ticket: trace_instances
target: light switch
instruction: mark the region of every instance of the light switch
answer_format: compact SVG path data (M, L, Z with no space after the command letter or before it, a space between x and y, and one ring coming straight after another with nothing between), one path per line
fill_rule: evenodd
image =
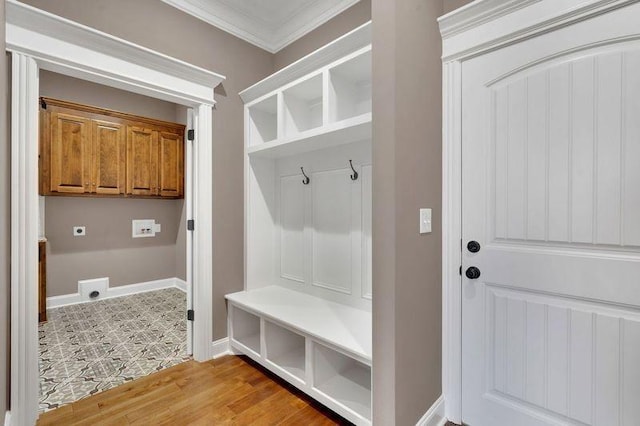
M432 231L432 209L422 208L420 211L420 234L431 233Z

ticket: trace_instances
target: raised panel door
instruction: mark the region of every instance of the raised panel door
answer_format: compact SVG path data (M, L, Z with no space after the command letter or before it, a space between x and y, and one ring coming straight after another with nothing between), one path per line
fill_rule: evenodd
M158 194L158 132L147 128L132 126L128 126L127 131L127 194L136 195L144 195L153 196Z
M56 111L52 111L51 118L50 174L50 188L51 192L68 193L83 193L91 191L91 129L89 120L80 116Z
M640 175L637 163L640 152L640 47L639 36L640 2L626 7L464 62L462 92L462 238L462 420L466 425L581 425L637 424L640 417L640 367L640 279ZM468 241L480 242L480 251L467 250ZM465 273L472 266L480 269L480 277Z
M93 120L93 131L92 192L99 194L106 194L117 195L125 192L125 155L126 148L124 127L121 124L97 120Z
M159 161L158 165L159 171L159 194L164 197L179 197L183 196L184 177L183 142L183 136L178 134L167 132L159 132L158 136L159 144Z

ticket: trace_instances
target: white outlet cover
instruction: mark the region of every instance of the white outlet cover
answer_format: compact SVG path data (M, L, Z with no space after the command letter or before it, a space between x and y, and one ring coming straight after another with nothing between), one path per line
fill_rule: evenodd
M86 234L86 227L84 226L74 226L73 229L73 235L76 236L85 236Z
M145 219L141 220L132 220L132 238L142 238L155 237L156 229L155 220L151 219Z
M432 209L422 208L420 211L420 234L431 233L432 231Z

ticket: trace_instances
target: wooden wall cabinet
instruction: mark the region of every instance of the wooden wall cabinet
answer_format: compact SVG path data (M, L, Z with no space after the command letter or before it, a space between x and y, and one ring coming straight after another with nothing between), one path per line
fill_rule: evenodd
M40 195L145 197L164 198L182 198L184 194L184 125L166 122L103 109L42 97L40 119Z

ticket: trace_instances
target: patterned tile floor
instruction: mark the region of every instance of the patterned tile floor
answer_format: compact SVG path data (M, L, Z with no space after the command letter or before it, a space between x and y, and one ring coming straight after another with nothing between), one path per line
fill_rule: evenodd
M186 294L178 289L165 289L150 292L47 310L48 322L39 325L40 366L40 411L47 411L119 385L125 382L177 364L190 358L186 355Z

